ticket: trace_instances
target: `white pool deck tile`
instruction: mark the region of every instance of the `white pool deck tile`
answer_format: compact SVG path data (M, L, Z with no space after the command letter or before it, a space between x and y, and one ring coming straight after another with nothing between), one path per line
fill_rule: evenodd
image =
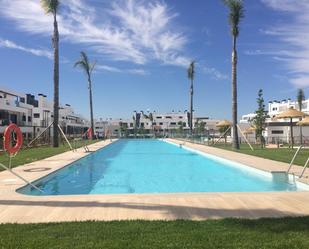
M0 223L30 223L98 220L132 220L136 219L153 220L163 220L186 219L199 220L230 217L255 218L266 217L300 216L309 215L309 192L265 192L243 193L188 193L166 194L126 194L51 196L31 196L19 194L15 190L25 185L21 180L17 179L8 172L4 171L0 173ZM14 168L14 171L20 174L28 180L33 181L53 172L86 155L83 149L78 149L77 152L68 152L29 164ZM285 171L289 165L287 164L206 146L186 143L187 147L231 160L266 171ZM109 144L110 140L89 145L90 151L95 151ZM298 173L302 167L294 166L293 172ZM184 142L170 139L169 142L180 143ZM305 172L308 178L309 172ZM305 177L303 181L309 181Z

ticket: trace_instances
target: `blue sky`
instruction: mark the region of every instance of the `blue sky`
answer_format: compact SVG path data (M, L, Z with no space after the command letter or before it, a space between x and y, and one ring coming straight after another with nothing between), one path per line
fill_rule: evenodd
M188 81L186 71L189 61L193 59L197 61L195 84L194 105L197 114L201 116L207 115L213 118L230 118L231 100L230 74L231 70L231 40L227 18L227 10L220 0L194 0L194 4L188 0L107 0L62 0L59 15L60 37L60 99L62 103L70 103L78 112L88 116L88 95L85 75L73 67L74 62L78 59L80 50L86 51L92 60L97 60L97 68L93 76L94 110L96 117L130 117L133 110L154 110L161 112L187 109L189 101ZM241 23L238 45L239 62L238 69L239 116L256 110L256 98L258 89L263 88L266 101L276 99L295 98L297 88L301 87L306 90L309 85L309 15L309 0L246 0L245 5L245 17ZM52 76L52 50L51 46L52 24L51 16L46 16L40 7L39 0L0 0L0 53L2 61L0 71L0 85L22 92L45 93L51 100L53 87Z

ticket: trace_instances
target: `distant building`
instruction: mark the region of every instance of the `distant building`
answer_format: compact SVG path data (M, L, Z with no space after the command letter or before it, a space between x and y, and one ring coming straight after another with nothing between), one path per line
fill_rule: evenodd
M240 120L240 123L242 124L246 124L250 123L249 124L253 122L253 121L256 116L256 114L254 113L248 113L250 114L243 115Z
M174 112L166 113L148 112L144 112L134 112L131 118L127 119L100 119L95 122L96 126L96 131L95 131L98 136L102 136L107 134L114 136L118 136L124 133L128 136L133 136L139 134L145 136L149 135L153 136L153 134L159 135L163 136L169 133L174 133L182 129L183 133L189 133L188 116L186 112ZM203 122L205 125L205 134L210 132L218 134L218 129L215 124L218 123L218 120L212 120L207 117L193 117L193 126L197 125L195 124Z

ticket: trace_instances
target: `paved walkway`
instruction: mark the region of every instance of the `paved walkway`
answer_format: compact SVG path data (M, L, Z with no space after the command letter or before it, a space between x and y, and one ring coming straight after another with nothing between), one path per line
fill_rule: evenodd
M188 193L166 194L134 194L100 195L54 196L30 196L18 194L14 191L25 184L15 178L7 172L0 172L0 223L27 223L94 220L113 220L134 219L161 220L186 219L199 220L212 218L235 217L253 218L266 217L298 216L309 215L309 192L278 192L256 193ZM86 155L80 148L77 152L69 152L13 169L28 179L32 181L52 172ZM201 148L197 145L187 143L186 145L201 150L206 150L210 153L238 161L246 162L250 166L267 168L270 160L247 156L253 160L247 159L237 152L233 158L233 153L213 148ZM90 145L89 148L94 151L107 145L110 141L106 141ZM286 164L271 161L271 170L280 165L286 167Z
M290 165L286 163L263 158L249 155L237 152L221 149L215 147L192 143L174 139L166 139L166 140L176 144L182 144L190 148L194 149L210 154L223 158L237 162L268 172L276 172L281 171L286 172ZM294 164L291 169L290 173L298 176L301 174L303 167L298 166ZM309 184L309 169L307 169L302 179L298 181Z

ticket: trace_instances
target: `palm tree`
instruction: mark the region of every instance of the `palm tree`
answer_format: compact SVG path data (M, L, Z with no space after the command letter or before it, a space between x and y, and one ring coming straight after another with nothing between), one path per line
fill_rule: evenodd
M154 118L152 113L149 113L148 117L151 123L152 133L153 131L154 125L153 124Z
M237 38L239 34L239 25L240 21L244 16L244 9L242 0L224 0L225 5L227 6L230 12L229 13L229 23L231 27L231 32L233 40L232 59L232 118L233 136L233 140L232 147L235 149L239 149L239 145L237 125L237 53L236 46Z
M88 58L87 54L86 53L82 51L80 54L81 54L81 56L79 60L74 64L74 68L75 67L79 66L85 72L87 76L89 93L90 109L91 128L94 133L94 127L93 110L92 91L92 83L91 74L96 64L96 62L91 63Z
M58 147L59 145L58 135L59 113L59 36L57 18L57 14L59 7L59 1L57 0L41 0L41 4L46 13L47 14L51 14L53 15L53 19L54 29L52 40L54 51L54 70L53 72L54 90L53 117L53 147Z
M195 61L192 61L189 66L187 70L189 81L190 79L190 107L189 122L190 132L192 136L193 126L193 84L195 73Z
M302 111L302 103L305 99L305 95L303 89L299 89L297 93L297 100L299 108L299 111ZM303 141L302 132L302 127L301 125L299 126L300 130L300 143L302 146Z

